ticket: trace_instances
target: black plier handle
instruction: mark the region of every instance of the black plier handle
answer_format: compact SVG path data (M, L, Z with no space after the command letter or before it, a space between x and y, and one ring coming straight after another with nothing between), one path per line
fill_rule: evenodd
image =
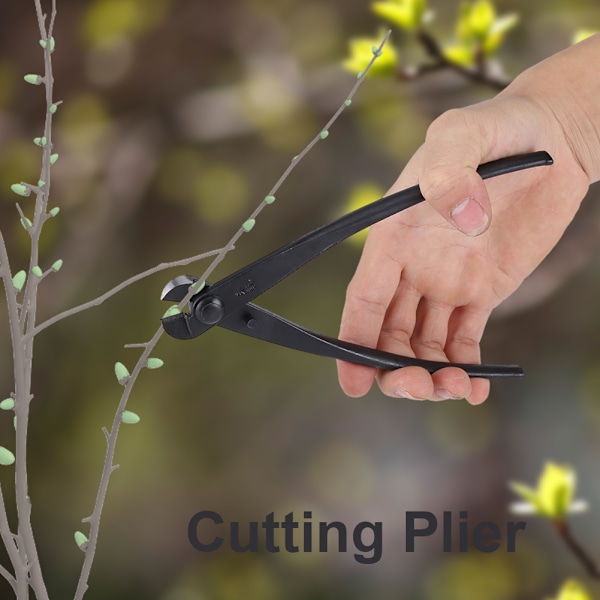
M193 339L216 325L263 340L314 354L385 369L395 369L412 365L422 366L431 373L448 366L460 367L473 377L518 377L524 373L518 365L473 365L430 361L401 356L365 347L315 333L305 329L255 305L251 301L317 256L346 238L371 225L419 203L424 200L418 185L390 195L346 215L329 224L315 230L241 269L213 285L207 285L189 300L189 312L163 318L161 323L168 334L179 339ZM481 165L477 170L483 179L538 166L551 165L553 161L546 151L504 158ZM161 299L181 302L196 278L181 275L169 283L163 290Z

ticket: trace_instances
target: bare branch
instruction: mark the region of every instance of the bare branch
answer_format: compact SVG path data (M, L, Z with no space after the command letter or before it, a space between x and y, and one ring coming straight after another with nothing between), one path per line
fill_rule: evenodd
M587 552L574 537L566 520L557 520L553 522L554 524L555 528L563 541L583 566L588 575L593 578L600 580L600 568Z
M40 324L27 334L26 339L33 337L48 327L64 319L89 309L93 307L98 306L127 287L138 281L161 271L176 267L184 266L214 255L220 253L223 249L216 249L188 258L166 263L162 263L150 269L131 277L95 299L83 304L60 313Z

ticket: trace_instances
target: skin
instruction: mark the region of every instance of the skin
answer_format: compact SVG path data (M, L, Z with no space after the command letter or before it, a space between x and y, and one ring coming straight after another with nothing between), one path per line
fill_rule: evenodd
M557 243L574 216L591 183L600 178L600 78L596 67L600 53L600 33L538 64L521 74L508 88L489 101L445 113L431 124L424 141L389 191L393 192L419 183L426 202L372 226L355 274L348 287L339 338L403 355L426 359L467 363L480 363L480 342L491 311L517 289ZM338 361L339 384L347 395L357 397L367 393L376 379L382 392L393 397L438 400L465 397L473 406L482 403L489 395L489 380L471 379L461 369L448 367L431 375L419 367L377 372L374 368ZM554 159L555 164L506 175L483 182L475 170L479 164L506 156L546 149Z

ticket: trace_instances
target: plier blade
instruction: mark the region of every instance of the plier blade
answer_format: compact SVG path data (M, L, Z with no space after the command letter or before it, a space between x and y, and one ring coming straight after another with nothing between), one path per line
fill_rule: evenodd
M384 369L395 369L412 365L420 366L432 373L442 368L457 365L473 377L519 377L524 373L519 365L494 365L464 364L430 361L401 356L347 342L312 332L250 302L309 261L344 239L365 228L424 200L417 185L381 199L346 215L329 224L315 230L241 269L213 285L207 285L189 300L189 312L164 317L161 321L166 332L177 339L193 339L216 325L256 338L306 352ZM504 158L481 165L477 171L483 179L538 166L551 165L553 161L548 153L542 151L528 154ZM166 285L161 295L161 299L181 302L189 292L190 285L196 282L196 278L185 275L175 278Z

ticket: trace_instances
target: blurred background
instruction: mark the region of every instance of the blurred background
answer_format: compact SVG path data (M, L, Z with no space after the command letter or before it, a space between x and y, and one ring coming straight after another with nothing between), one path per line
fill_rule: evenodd
M112 477L87 598L179 600L357 600L363 598L429 600L532 600L552 596L566 577L586 577L546 522L532 517L514 553L442 553L440 537L422 541L413 555L404 552L404 513L409 510L469 512L471 521L510 521L508 480L534 482L547 459L572 465L579 475L578 497L588 500L592 510L573 519L574 533L600 561L600 284L600 211L594 189L560 246L489 325L482 348L485 361L524 364L525 380L493 383L490 401L475 409L464 402L418 403L384 397L376 388L365 399L347 399L338 388L334 361L276 347L216 329L189 344L164 337L154 354L166 361L162 370L143 372L128 406L142 417L139 425L122 427L115 461L122 466ZM46 225L42 241L42 266L62 257L63 269L43 282L39 320L98 296L127 277L158 264L221 247L267 193L294 156L311 140L343 101L356 79L341 68L352 37L376 35L382 25L366 1L318 0L59 0L54 59L55 99L64 101L55 118L54 139L60 158L53 171L51 201L62 213ZM83 558L72 537L93 507L106 445L100 428L111 423L121 392L112 370L117 359L132 368L140 352L122 346L151 338L166 307L158 298L166 281L180 273L201 274L203 263L152 276L98 307L53 326L36 338L34 392L30 438L30 486L39 552L52 599L72 596ZM436 73L410 83L370 75L350 108L289 178L270 206L212 277L213 281L348 210L352 204L381 196L422 141L427 125L444 110L489 98L495 91L451 73ZM27 267L28 238L20 226L10 184L39 179L40 150L30 141L42 131L45 106L42 89L26 85L22 75L43 70L33 0L4 2L0 35L0 217L15 271ZM378 564L360 566L349 553L236 554L226 549L207 555L192 549L187 537L188 520L199 510L214 510L233 522L263 521L265 514L312 511L315 521L383 521L384 555ZM262 297L259 304L319 332L336 335L346 287L360 255L360 243L348 241L307 266ZM600 9L594 0L497 0L498 13L517 11L521 17L497 55L509 77L570 44L579 27L600 28ZM437 17L430 27L440 41L451 40L459 2L431 0ZM7 321L0 321L0 395L11 393L11 350ZM15 445L10 414L0 417L0 440L9 448ZM7 467L1 482L9 489L13 470ZM393 41L401 49L406 40L395 30ZM10 597L10 589L1 582L0 597Z

